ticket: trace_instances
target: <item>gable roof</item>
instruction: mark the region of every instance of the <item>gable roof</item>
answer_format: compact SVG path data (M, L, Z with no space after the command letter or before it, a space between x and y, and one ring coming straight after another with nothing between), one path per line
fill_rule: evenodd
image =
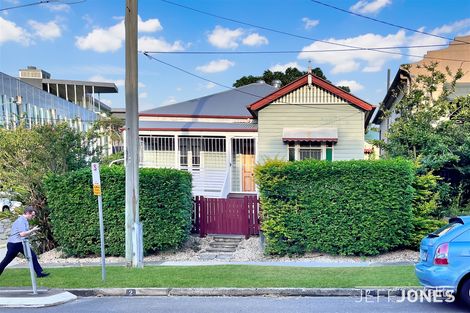
M397 72L394 79L389 87L385 96L371 122L375 124L380 124L381 119L385 112L385 111L390 110L395 103L400 94L400 90L402 90L406 84L408 84L411 79L411 76L409 72L401 67L400 67Z
M241 87L202 97L178 103L160 107L140 112L139 116L159 116L184 117L229 118L252 118L247 109L247 105L266 96L278 89L266 83L253 83Z
M312 74L312 84L324 89L339 97L352 105L357 107L365 111L371 111L376 107L330 83ZM293 82L268 95L262 99L256 101L248 106L248 109L253 113L258 111L269 105L271 103L285 95L299 88L308 84L308 73Z

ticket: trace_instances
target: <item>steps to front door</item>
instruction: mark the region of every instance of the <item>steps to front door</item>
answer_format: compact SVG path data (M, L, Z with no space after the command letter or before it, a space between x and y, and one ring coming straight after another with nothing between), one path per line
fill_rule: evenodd
M228 260L232 259L234 254L238 247L240 242L244 239L244 236L234 235L208 235L211 239L209 247L204 250L200 252L199 259L204 260L213 260L218 259Z

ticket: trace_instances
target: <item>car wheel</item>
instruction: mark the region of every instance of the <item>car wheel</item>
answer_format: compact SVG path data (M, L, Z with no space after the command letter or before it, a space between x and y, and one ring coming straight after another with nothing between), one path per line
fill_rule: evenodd
M9 211L9 207L5 205L5 206L2 207L2 212L6 212Z
M458 296L461 301L467 305L470 306L470 278L467 278L467 279L461 286L458 292Z

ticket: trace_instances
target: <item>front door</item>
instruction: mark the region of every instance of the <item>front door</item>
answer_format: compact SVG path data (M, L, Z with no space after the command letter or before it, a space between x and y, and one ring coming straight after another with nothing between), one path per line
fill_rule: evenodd
M255 155L241 155L242 159L242 191L245 192L255 192L254 171L255 159Z

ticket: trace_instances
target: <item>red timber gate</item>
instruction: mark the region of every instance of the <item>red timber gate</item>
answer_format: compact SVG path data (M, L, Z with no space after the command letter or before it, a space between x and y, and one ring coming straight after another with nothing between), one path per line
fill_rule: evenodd
M193 224L193 232L198 232L202 238L209 234L232 234L243 235L248 238L252 235L258 235L260 228L260 214L259 199L255 196L245 196L242 198L229 198L225 199L219 198L207 198L200 196L194 197Z

